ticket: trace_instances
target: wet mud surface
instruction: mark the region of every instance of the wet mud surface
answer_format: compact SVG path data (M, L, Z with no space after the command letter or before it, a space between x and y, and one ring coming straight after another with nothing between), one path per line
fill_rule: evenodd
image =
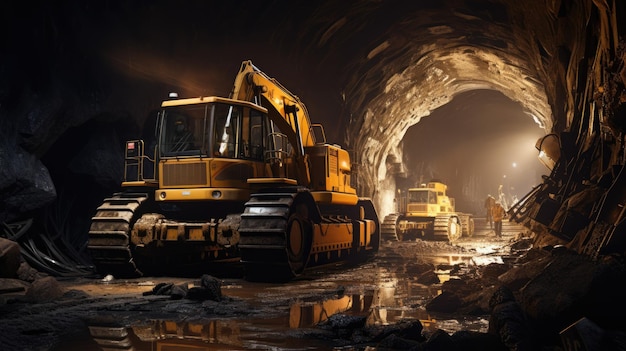
M66 292L61 299L37 304L21 302L18 298L0 306L4 330L0 343L7 350L83 350L118 349L151 350L158 349L237 350L262 349L285 350L360 350L367 345L367 336L341 335L336 326L345 323L366 323L363 327L382 328L412 321L421 321L424 335L440 329L450 333L461 330L487 332L489 315L484 311L442 313L428 311L427 304L442 291L442 284L451 279L472 280L478 267L511 260L525 252L510 250L525 229L512 223L504 223L504 238L496 238L481 219L476 219L476 232L472 238L463 238L454 244L420 241L383 243L377 257L371 261L357 266L334 266L317 269L288 283L278 284L248 282L236 275L220 277L222 298L218 301L181 298L153 293L155 287L167 284L189 288L200 285L199 279L164 277L147 277L131 280L71 279L59 281Z

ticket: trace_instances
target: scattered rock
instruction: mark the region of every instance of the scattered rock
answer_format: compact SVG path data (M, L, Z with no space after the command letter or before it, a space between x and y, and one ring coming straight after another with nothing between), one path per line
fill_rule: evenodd
M159 283L149 292L143 294L146 295L169 295L172 299L177 300L186 297L188 290L188 284L184 283L179 285L176 285L172 283Z
M409 340L420 341L424 341L424 337L422 335L423 327L420 321L407 321L403 328L397 333L398 336Z
M346 339L351 339L352 335L358 330L359 331L364 327L367 319L365 316L356 316L341 314L333 314L326 320L317 325L322 329L333 331L339 338Z
M17 276L17 272L20 265L21 257L20 245L13 241L0 237L0 278L14 278Z
M506 273L511 267L509 265L497 263L491 263L483 267L482 272L483 278L488 280L491 281L497 281L499 276L502 274Z
M462 330L454 333L451 337L455 345L461 346L459 349L463 351L509 351L501 341L499 336L488 333L483 333L479 332Z
M17 279L5 278L0 278L0 291L6 292L10 292L25 291L30 287L30 284L21 280Z
M532 346L528 324L520 307L516 301L513 293L508 287L500 287L495 292L490 300L491 315L489 323L489 333L499 335L504 345L510 350L535 350Z
M194 287L190 288L186 298L193 300L206 300L219 301L222 299L221 286L221 280L206 274L201 277L200 282L200 287Z
M440 281L439 277L435 272L431 270L432 271L428 271L421 274L417 277L417 282L421 284L428 285L440 283Z
M394 334L391 334L381 341L377 346L389 349L405 350L417 348L422 344L418 341L410 340L405 339Z
M407 273L411 273L417 276L418 275L422 275L423 273L432 272L434 268L433 264L427 263L412 262L406 264L406 271Z
M207 300L219 301L222 299L221 288L221 281L218 279L209 275L203 275L200 280L200 286L189 288L187 283L176 285L172 283L159 283L149 292L144 293L144 295L168 295L173 299L180 299L184 298L192 300L202 301Z
M444 330L438 329L430 336L423 346L423 350L428 351L446 351L463 350L457 346L451 336Z
M443 291L442 293L434 298L425 306L428 311L436 312L451 313L457 311L461 307L462 303L462 299L454 293L447 291Z
M65 292L57 280L53 277L48 276L34 281L26 292L25 298L27 302L35 303L39 303L51 301L61 298Z
M28 282L32 282L38 279L48 276L48 274L39 271L31 267L26 261L22 261L19 268L17 272L18 279Z
M479 289L476 289L463 297L463 307L458 311L465 314L470 315L475 315L477 316L482 315L489 314L491 309L489 307L489 301L491 297L497 288L496 286L489 286L487 287L483 287Z

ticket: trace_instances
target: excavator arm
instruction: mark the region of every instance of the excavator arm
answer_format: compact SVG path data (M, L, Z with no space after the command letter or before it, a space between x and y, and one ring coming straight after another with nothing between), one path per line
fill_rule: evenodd
M247 60L243 62L239 71L236 77L230 98L238 100L250 101L258 104L268 109L269 116L282 132L286 134L289 140L293 145L298 147L300 153L304 155L304 147L315 145L316 141L312 131L312 127L306 106L300 100L300 99L283 86L275 79L268 76Z
M305 147L316 145L315 135L306 107L297 97L273 78L268 76L247 60L243 62L234 82L233 88L230 95L231 99L254 102L268 109L268 116L286 137L296 151L295 157L299 175L298 183L307 186L310 182L310 168L308 157L305 153Z

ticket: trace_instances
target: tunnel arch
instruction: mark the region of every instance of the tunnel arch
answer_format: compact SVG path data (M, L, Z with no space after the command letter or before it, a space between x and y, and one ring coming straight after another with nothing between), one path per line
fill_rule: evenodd
M533 71L528 60L500 50L466 45L452 45L437 47L433 44L422 48L419 53L413 54L409 64L405 68L389 74L386 79L380 82L381 88L368 102L363 99L363 116L361 120L352 119L347 138L352 148L361 151L356 160L360 182L358 185L362 195L372 197L381 217L394 211L395 182L391 174L394 167L387 162L389 156L403 160L401 142L409 128L438 108L448 103L457 95L471 90L486 89L498 91L522 106L526 114L547 132L552 128L551 114L545 91L538 73Z

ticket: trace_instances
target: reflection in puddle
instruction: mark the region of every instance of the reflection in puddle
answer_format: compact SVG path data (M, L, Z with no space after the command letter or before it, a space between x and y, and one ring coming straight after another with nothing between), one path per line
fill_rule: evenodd
M488 323L485 319L465 320L438 318L423 307L428 298L439 293L438 286L427 286L406 280L400 281L387 276L381 286L374 288L370 293L342 295L311 302L295 301L289 306L288 315L262 317L216 320L187 321L153 320L129 327L115 327L96 325L89 326L89 333L94 342L103 350L223 350L272 349L306 350L315 345L326 349L329 345L322 344L329 341L307 339L306 334L298 331L314 328L336 314L362 316L366 321L366 326L389 325L408 320L419 320L422 324L425 332L432 332L439 328L451 333L458 330L467 330L486 331Z
M438 329L451 333L461 330L487 332L488 326L488 320L483 317L465 317L461 320L442 313L432 313L426 310L425 306L433 298L441 293L441 283L457 277L451 274L451 270L439 269L435 271L440 280L439 284L426 285L418 283L410 277L406 277L381 268L378 273L379 283L373 292L373 302L367 317L367 325L386 325L395 324L407 320L419 320L426 332L433 332ZM451 266L456 265L467 266L471 259L468 255L445 255L438 258L438 264Z
M488 327L488 322L485 318L475 317L470 317L463 320L452 319L445 315L429 313L424 307L429 300L441 293L441 284L424 285L408 279L400 280L393 277L393 273L381 271L380 275L381 281L378 286L374 287L372 293L347 295L334 298L311 302L296 302L290 306L289 328L304 328L313 327L329 318L335 314L343 314L361 316L366 317L366 326L396 324L402 321L411 320L419 320L426 331L433 331L441 329L451 332L463 330L486 332ZM442 282L450 278L449 272L442 271L439 275Z
M104 350L159 350L163 351L174 350L202 350L233 349L232 346L240 347L242 344L239 338L239 329L236 321L181 322L158 320L145 325L128 327L102 326L95 325L89 326L89 332L94 341Z
M354 295L345 295L341 297L333 299L328 299L323 301L303 303L297 302L291 305L290 309L289 328L302 328L311 327L325 321L332 315L345 312L350 312L353 314L361 314L368 311L372 300L372 296Z
M152 325L133 327L133 331L144 341L153 341L161 339L171 339L175 338L191 340L197 340L209 343L221 343L231 345L240 345L238 324L234 321L224 320L216 320L202 323L194 322L155 321Z
M252 308L247 316L239 316L228 319L191 321L151 320L129 327L107 327L95 325L89 327L90 337L104 350L240 350L259 349L292 350L329 349L332 337L315 338L323 333L318 326L337 314L363 317L366 327L391 325L410 320L420 320L425 334L441 329L451 333L461 330L486 332L488 325L486 318L476 317L467 318L428 312L425 307L430 300L441 293L441 283L455 277L448 268L456 264L467 265L467 257L439 257L441 265L436 272L440 283L428 285L420 284L407 268L396 274L398 267L376 267L368 285L354 280L355 271L346 271L336 275L333 281L317 282L300 282L284 287L265 286L240 294L246 298L254 299L262 296L264 301L286 301L267 314L259 313L263 308ZM352 293L327 295L328 291L332 291L339 286L357 287L362 290ZM308 292L302 296L302 291Z
M388 325L409 319L419 319L425 328L436 326L436 322L424 308L417 308L410 306L403 306L400 302L417 289L408 285L406 289L398 289L394 286L384 286L376 290L373 295L346 295L338 298L315 302L299 303L294 303L290 309L289 327L293 329L313 327L325 321L333 315L341 313L356 316L366 316L366 326L381 325ZM398 296L395 292L404 290L404 296ZM416 291L428 290L427 287L421 286Z
M410 280L400 280L388 277L374 292L373 303L367 316L366 325L370 326L375 325L389 325L408 320L419 320L425 329L432 328L436 328L436 320L422 307L426 301L440 293L439 286L428 286L420 284Z
M449 253L451 254L439 253L435 255L427 255L429 254L420 255L420 258L432 263L435 265L442 265L440 264L449 265L458 265L456 264L465 265L470 265L472 262L472 260L475 255L471 254Z

